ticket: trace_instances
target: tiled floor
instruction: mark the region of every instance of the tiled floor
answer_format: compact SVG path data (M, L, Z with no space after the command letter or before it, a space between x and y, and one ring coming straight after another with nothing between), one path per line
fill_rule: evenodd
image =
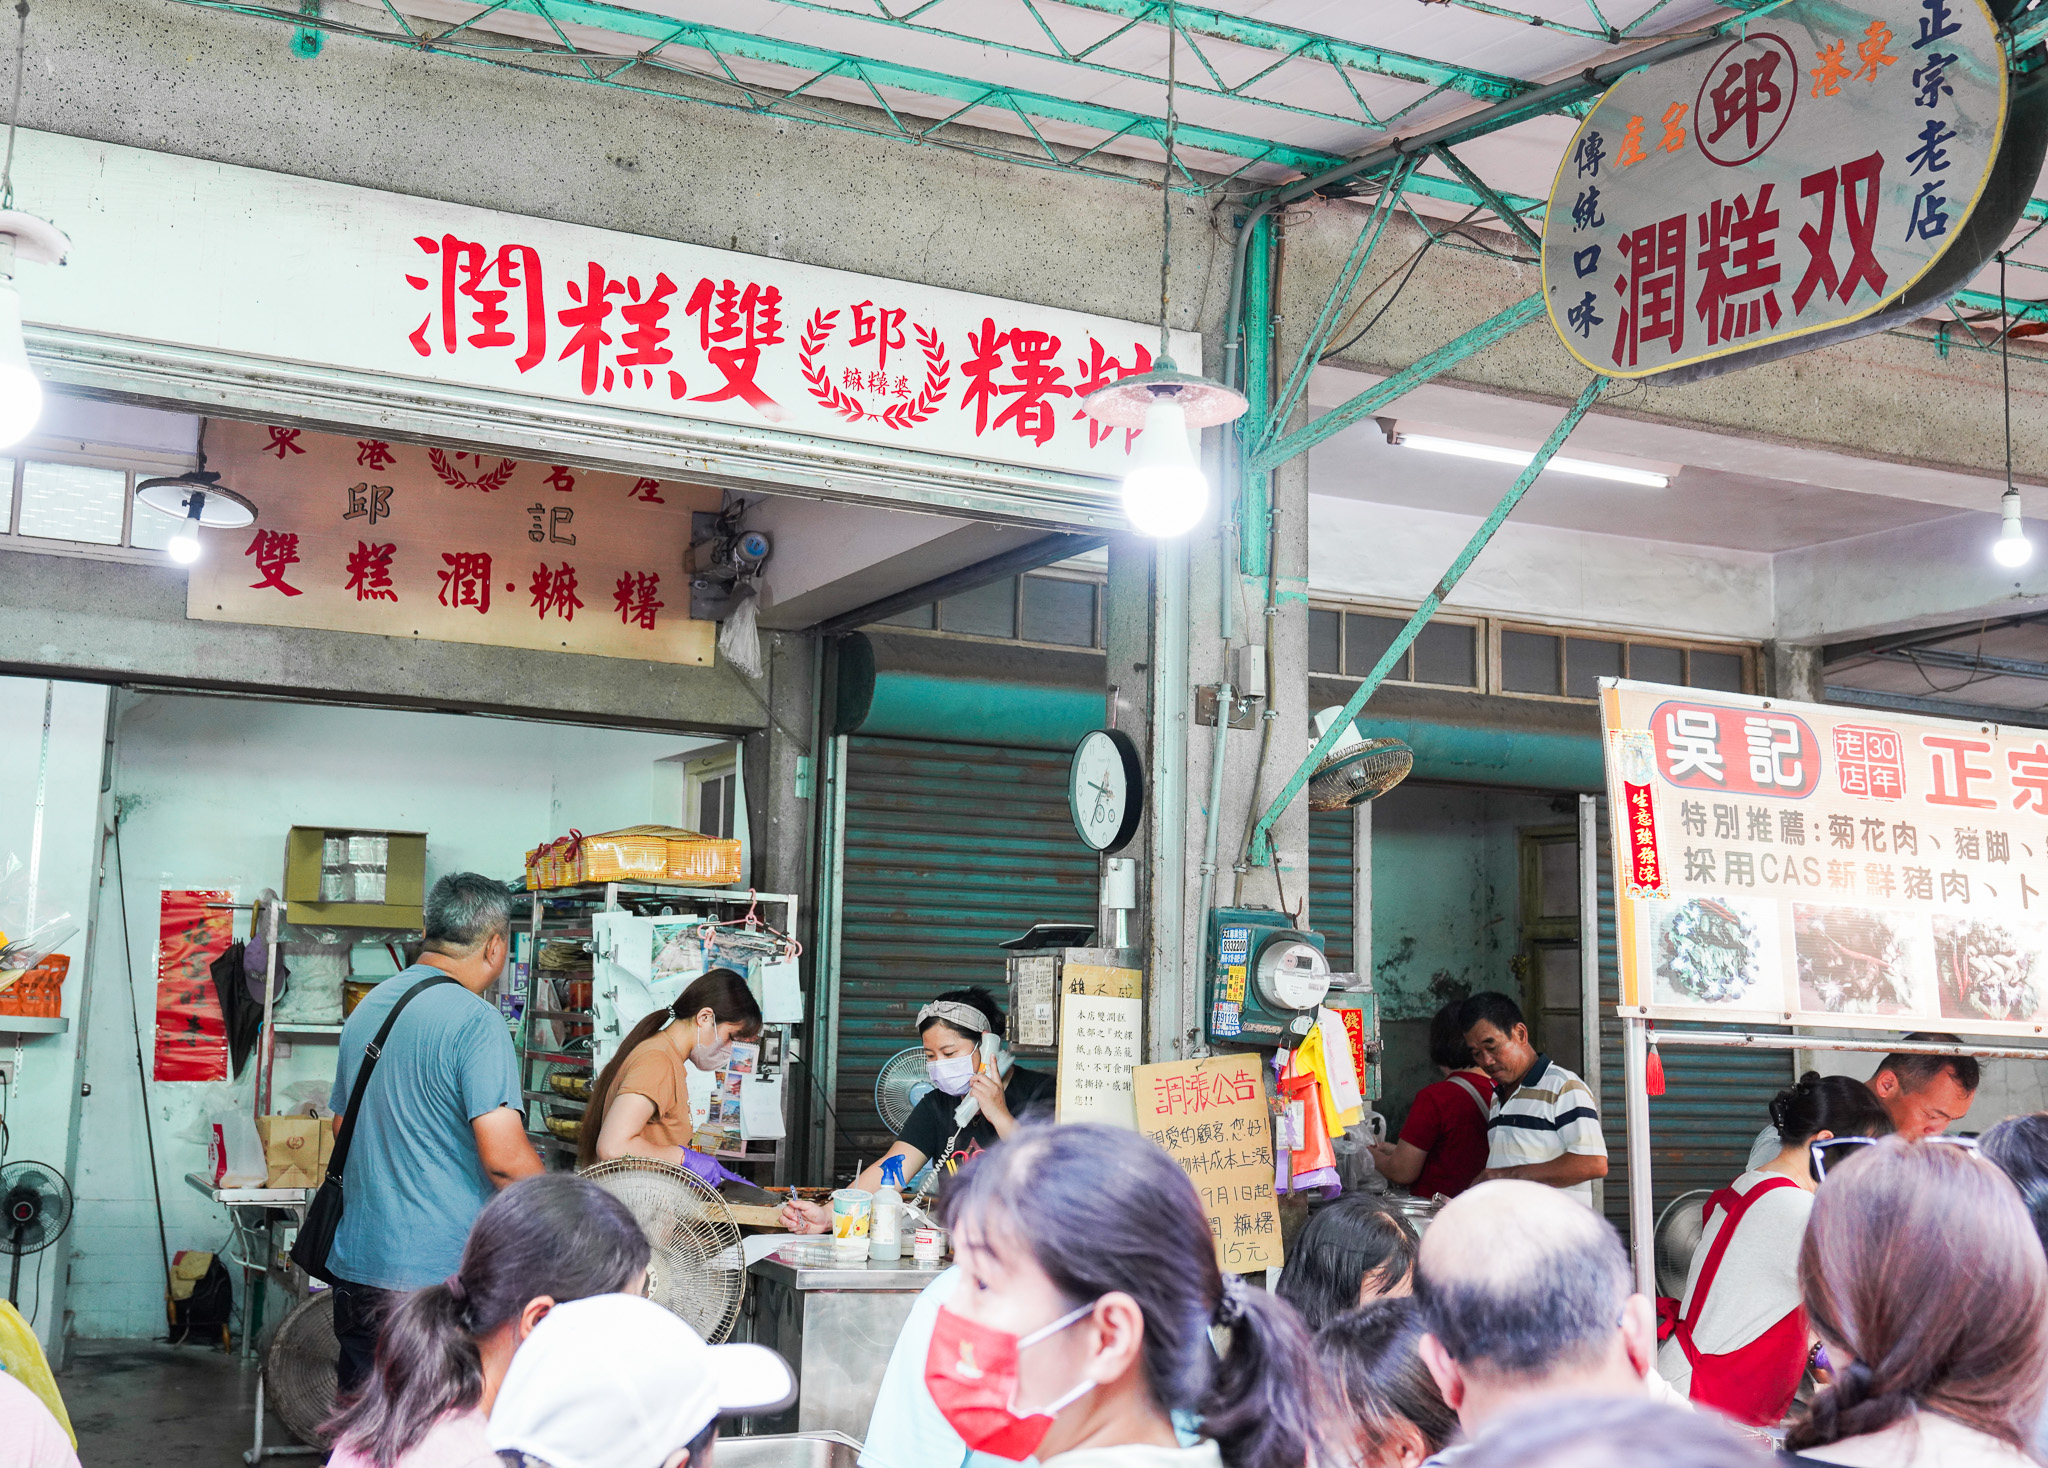
M56 1378L78 1436L82 1468L234 1468L253 1441L251 1414L255 1393L256 1365L205 1347L127 1340L75 1342L70 1365ZM293 1441L272 1415L265 1433L266 1444L288 1444ZM317 1464L317 1455L276 1459L281 1465Z

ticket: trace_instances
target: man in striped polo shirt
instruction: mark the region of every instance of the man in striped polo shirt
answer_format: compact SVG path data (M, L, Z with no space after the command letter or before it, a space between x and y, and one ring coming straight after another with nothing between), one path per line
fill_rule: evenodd
M1496 1084L1488 1121L1488 1165L1479 1180L1514 1178L1552 1186L1592 1207L1592 1181L1606 1176L1609 1162L1594 1095L1580 1077L1534 1050L1523 1013L1513 999L1499 992L1480 992L1463 1001L1458 1018L1477 1063Z

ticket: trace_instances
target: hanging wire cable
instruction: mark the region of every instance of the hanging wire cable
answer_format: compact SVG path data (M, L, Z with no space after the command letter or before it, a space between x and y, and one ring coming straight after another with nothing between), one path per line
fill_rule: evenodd
M2005 474L2008 492L2013 489L2011 405L2009 366L2009 343L2011 328L2006 282L2006 251L2001 251L1998 256L2000 275L2000 314L2001 324L2000 347L2004 414Z
M1166 18L1168 34L1167 78L1164 139L1165 160L1162 181L1162 250L1160 276L1160 317L1158 358L1170 358L1169 341L1170 267L1172 224L1177 44L1177 27L1174 0L1168 0Z
M25 29L30 7L27 0L17 0L18 29L11 103L9 112L4 164L0 164L0 209L13 209L13 196L11 171L22 91L25 57Z

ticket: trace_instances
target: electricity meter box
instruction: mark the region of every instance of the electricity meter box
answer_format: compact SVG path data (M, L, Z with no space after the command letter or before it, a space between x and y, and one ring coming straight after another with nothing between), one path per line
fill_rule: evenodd
M1007 1040L1010 1050L1018 1056L1049 1057L1058 1055L1062 1002L1069 993L1142 998L1138 949L1077 946L1093 935L1091 929L1075 925L1039 924L1022 937L1005 943L1008 986Z
M1300 1043L1315 1023L1316 1011L1330 990L1331 976L1321 933L1293 928L1285 913L1267 909L1217 909L1209 915L1210 988L1208 1010L1208 1038L1213 1042L1292 1048Z

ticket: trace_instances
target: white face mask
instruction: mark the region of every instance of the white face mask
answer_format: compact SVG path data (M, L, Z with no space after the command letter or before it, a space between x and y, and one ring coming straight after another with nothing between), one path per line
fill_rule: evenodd
M969 1089L975 1073L974 1058L970 1055L927 1061L928 1076L940 1091L953 1096L964 1096Z
M700 1070L716 1071L724 1068L729 1060L732 1052L733 1043L729 1038L720 1043L714 1027L709 1040L701 1040L693 1047L690 1055L691 1063Z

